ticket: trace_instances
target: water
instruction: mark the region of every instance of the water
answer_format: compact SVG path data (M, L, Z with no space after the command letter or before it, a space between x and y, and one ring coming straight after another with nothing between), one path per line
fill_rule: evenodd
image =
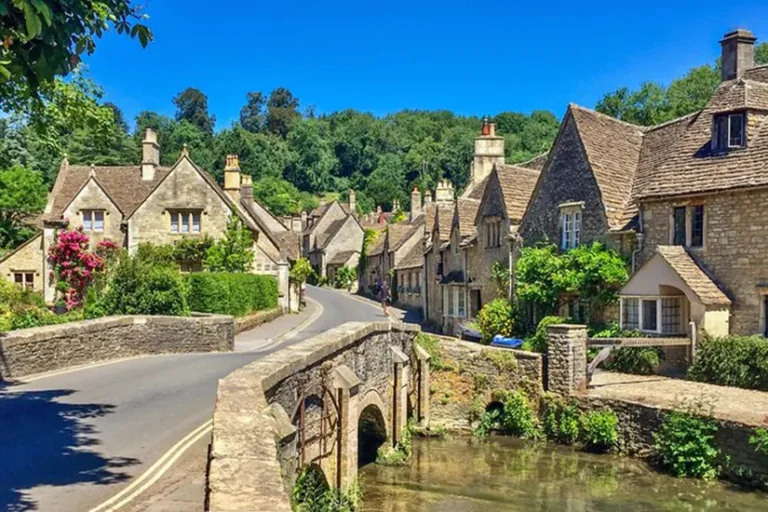
M673 478L659 473L640 461L611 455L591 455L571 448L542 444L532 444L512 438L492 437L489 441L480 442L467 438L414 440L412 461L410 467L385 467L371 464L362 468L360 480L364 495L364 512L499 512L504 511L551 512L728 511L768 511L768 494L743 490L725 483Z

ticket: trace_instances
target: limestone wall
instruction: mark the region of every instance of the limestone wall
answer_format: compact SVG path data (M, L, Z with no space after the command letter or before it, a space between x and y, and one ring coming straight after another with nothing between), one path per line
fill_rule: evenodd
M5 279L12 283L15 283L15 273L30 273L34 274L33 281L33 287L34 291L39 292L43 291L44 280L46 277L43 270L43 246L42 235L37 235L0 261L0 279Z
M307 454L305 464L318 463L327 475L333 475L337 461L356 470L357 417L366 405L375 404L381 408L389 429L394 416L388 405L392 403L393 386L391 380L396 361L393 355L392 346L406 354L413 353L413 339L419 330L417 325L382 323L348 323L303 342L283 349L235 371L219 383L213 426L213 443L210 453L207 502L211 512L255 511L289 512L291 508L289 494L298 465L296 424L300 397L307 397L307 415L318 418L316 407L320 400L330 404L331 396L324 393L324 389L337 396L343 407L340 418L335 416L329 421L341 421L341 433L349 438L347 443L342 442L343 450L337 460L335 438L328 438L326 443ZM361 380L345 390L347 396L341 401L342 385L333 380L334 372L343 364ZM315 425L308 429L307 435L316 434ZM334 455L321 460L322 453ZM401 383L408 384L410 376Z
M235 323L231 316L207 315L198 317L134 316L117 316L58 325L18 330L0 334L0 380L16 379L27 375L51 371L78 365L133 356L154 354L233 351Z
M436 337L439 342L439 357L432 356L430 380L430 421L433 426L442 427L452 431L469 431L479 411L483 412L492 399L493 392L497 390L510 390L523 389L535 405L543 392L542 384L544 371L543 356L536 353L491 347L447 337Z

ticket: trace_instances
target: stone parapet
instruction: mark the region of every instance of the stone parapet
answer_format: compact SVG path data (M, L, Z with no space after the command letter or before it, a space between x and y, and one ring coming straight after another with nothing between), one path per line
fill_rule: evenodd
M547 387L548 391L567 396L572 395L577 391L586 388L587 368L587 356L586 352L587 338L587 326L579 325L560 324L547 327L548 345Z
M78 365L136 356L153 354L233 351L234 345L235 322L231 316L215 315L199 315L190 317L150 316L118 316L0 333L0 379L5 380L17 379L29 375L57 370Z
M257 312L247 316L235 319L235 335L255 328L260 325L271 321L283 315L285 312L282 307Z
M220 381L213 421L213 440L210 456L207 503L211 512L257 511L286 512L291 510L289 491L304 456L304 464L315 463L328 475L339 475L335 464L342 463L342 473L338 482L328 477L330 485L345 485L357 471L357 442L345 443L339 458L322 456L310 451L306 454L297 453L297 439L301 439L301 433L280 427L273 411L278 406L286 411L289 419L295 422L305 396L320 397L326 405L332 400L328 392L336 393L335 398L342 412L342 436L351 435L351 420L356 419L366 404L378 403L388 424L392 414L386 404L391 402L394 355L398 350L409 357L413 352L413 339L420 329L417 325L385 322L369 323L351 322L279 351L239 369ZM314 413L307 408L307 415Z

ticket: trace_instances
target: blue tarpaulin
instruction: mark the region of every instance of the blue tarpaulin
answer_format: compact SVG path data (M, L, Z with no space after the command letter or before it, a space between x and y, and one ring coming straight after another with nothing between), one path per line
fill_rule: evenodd
M518 338L507 338L500 335L496 335L493 339L490 346L494 346L504 348L510 348L514 349L519 348L523 345L523 340Z

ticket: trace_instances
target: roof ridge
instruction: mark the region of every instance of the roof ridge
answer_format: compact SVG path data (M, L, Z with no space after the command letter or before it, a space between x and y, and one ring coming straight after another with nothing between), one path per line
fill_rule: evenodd
M646 131L643 134L644 137L646 134L668 126L680 122L685 119L695 117L699 115L702 109L696 111L676 118L659 124L648 127Z
M648 128L641 125L637 125L629 122L618 119L609 115L587 107L584 107L575 103L569 103L569 108L574 108L589 114L592 114L606 119L625 126L626 127L635 129L642 133L646 132Z

